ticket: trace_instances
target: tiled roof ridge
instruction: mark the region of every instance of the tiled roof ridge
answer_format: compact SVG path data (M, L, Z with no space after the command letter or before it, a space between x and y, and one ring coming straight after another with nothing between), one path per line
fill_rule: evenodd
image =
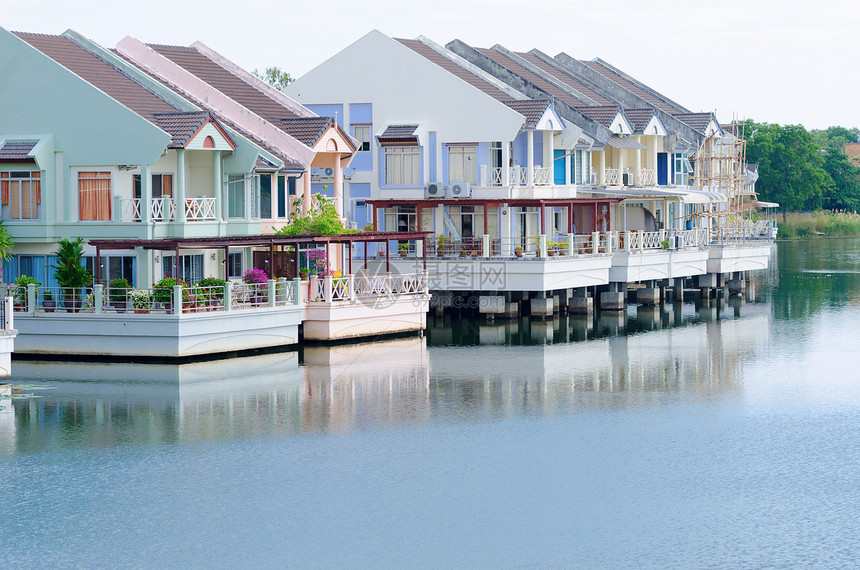
M80 42L76 41L73 37L64 34L58 37L66 39L113 69L118 73L148 92L179 112L179 108L161 94L145 85L143 83L123 69L115 65ZM138 111L131 110L136 113Z
M317 116L314 112L277 90L268 83L237 65L200 41L197 41L188 48L194 50L266 97L299 117L311 118Z

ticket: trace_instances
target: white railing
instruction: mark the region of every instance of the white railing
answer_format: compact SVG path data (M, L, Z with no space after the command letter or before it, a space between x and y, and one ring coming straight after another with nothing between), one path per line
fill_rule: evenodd
M550 185L553 181L553 167L533 167L534 181L534 185Z
M614 168L610 168L605 170L605 183L607 186L620 185L622 184L622 173L621 169Z
M767 221L761 221L751 224L747 224L724 227L713 230L713 242L718 244L735 243L740 243L765 240L769 241L774 239L773 224Z
M141 221L142 217L141 206L141 199L120 199L120 220L124 222L134 221L135 222Z
M174 314L289 306L297 304L297 281L280 280L259 284L229 283L225 286L202 287L197 285L184 288L113 289L97 283L94 287L73 288L32 286L23 289L12 283L2 285L2 291L14 298L15 312L69 314L84 313L107 314Z
M588 185L595 186L597 186L599 177L597 172L590 172L589 176Z
M528 184L527 175L527 169L523 167L519 166L513 166L509 168L509 184L516 186L525 186Z
M160 198L153 198L150 205L151 220L156 221L171 221L175 219L176 207L175 201L173 199L166 197Z
M652 169L644 169L644 168L639 171L639 178L638 178L640 186L652 186L656 185L656 172Z
M502 186L502 167L496 167L494 168L488 168L488 174L487 185L492 186Z
M360 299L425 294L429 293L427 272L414 273L373 275L350 275L339 277L326 276L318 279L312 279L309 285L308 303L356 302Z
M641 247L644 249L658 249L662 248L662 244L664 232L657 231L653 232L641 232L640 234L642 242Z
M204 197L202 198L189 198L185 200L185 220L189 221L216 220L216 199L213 197Z

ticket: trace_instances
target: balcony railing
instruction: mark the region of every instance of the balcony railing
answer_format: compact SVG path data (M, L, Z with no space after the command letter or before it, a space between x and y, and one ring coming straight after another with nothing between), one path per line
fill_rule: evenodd
M186 198L185 203L185 221L207 221L216 219L216 197L203 197L201 198ZM176 200L170 197L152 198L150 205L150 215L152 220L156 222L176 220ZM124 222L138 222L142 221L141 199L120 199L120 220Z
M428 284L428 276L426 272L413 273L370 275L356 275L352 274L341 277L326 276L321 278L312 278L309 284L309 290L308 303L354 302L376 297L385 298L425 294L429 293Z
M656 185L656 172L652 169L646 169L642 168L639 172L638 182L640 186L652 186Z
M513 186L527 186L536 185L540 186L553 184L553 168L537 166L533 167L533 181L529 180L527 167L516 165L507 168L508 180L508 185ZM504 185L504 180L503 175L504 171L503 167L493 167L481 166L481 183L485 186L500 186Z
M621 169L615 168L609 168L605 170L605 184L608 186L618 186L622 185L622 173Z

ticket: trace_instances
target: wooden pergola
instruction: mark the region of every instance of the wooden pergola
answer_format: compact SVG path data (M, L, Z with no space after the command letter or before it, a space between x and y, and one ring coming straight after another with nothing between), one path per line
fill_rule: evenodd
M107 250L130 250L138 247L147 250L174 252L174 276L178 273L179 254L181 250L222 250L227 258L230 248L246 247L267 248L272 260L277 252L283 253L286 247L295 247L301 244L316 244L323 245L338 244L351 246L355 243L379 243L386 244L392 241L414 240L422 242L423 260L423 267L426 271L427 238L432 232L415 231L407 232L378 232L374 231L332 235L268 235L196 238L132 239L99 239L89 240L88 244L95 247L97 260L101 259L101 252ZM101 262L96 261L96 282L101 283ZM385 246L386 273L390 270L389 248ZM352 254L348 258L348 272L352 274ZM367 269L367 247L364 247L364 268ZM229 268L225 262L225 279L229 279Z

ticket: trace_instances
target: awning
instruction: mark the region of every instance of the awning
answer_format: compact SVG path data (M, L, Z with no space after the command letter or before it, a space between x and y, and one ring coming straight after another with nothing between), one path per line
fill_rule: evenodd
M383 144L388 143L390 144L395 143L409 142L417 144L418 140L417 132L419 125L388 125L382 133L377 136L378 141Z
M642 188L624 188L626 189L612 190L605 189L597 190L588 190L592 194L599 194L637 200L662 199L677 200L684 203L723 203L727 202L725 195L717 192L709 192L692 190L672 189Z
M761 208L778 208L779 204L778 203L768 202L759 202L758 201L757 206Z
M648 150L648 147L647 147L630 138L614 135L607 140L607 145L611 146L617 149Z

